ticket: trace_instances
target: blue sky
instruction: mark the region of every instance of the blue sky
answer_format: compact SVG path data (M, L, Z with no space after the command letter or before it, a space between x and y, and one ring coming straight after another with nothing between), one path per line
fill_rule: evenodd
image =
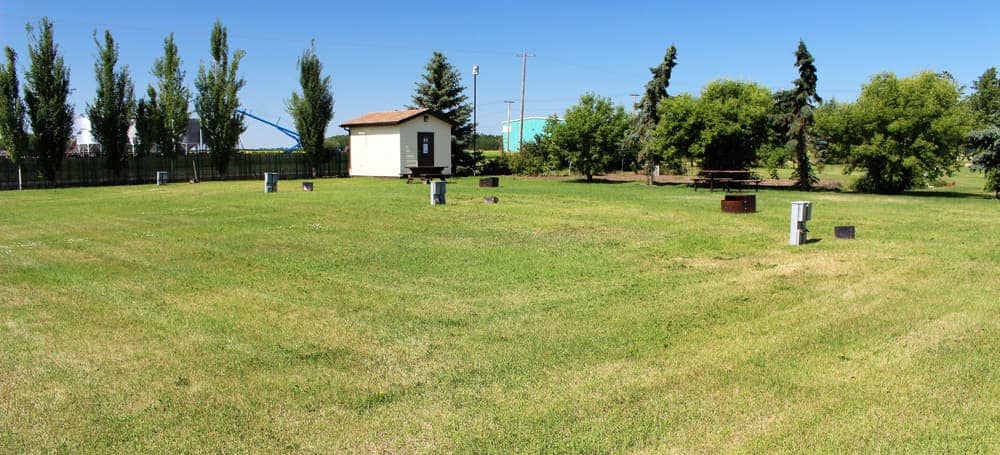
M537 55L528 61L526 116L560 113L589 90L630 106L630 93L639 93L649 77L648 67L658 64L671 42L679 48L670 93L696 92L716 78L752 80L774 89L787 87L796 76L793 55L798 39L804 39L817 61L820 96L852 101L872 74L888 70L904 76L924 69L948 71L967 86L989 66L1000 66L1000 36L993 22L1000 16L1000 2L876 2L730 1L506 2L263 2L245 1L85 2L0 0L0 43L15 47L26 66L25 23L47 16L55 22L56 40L72 71L73 101L79 113L94 94L93 62L97 52L91 33L110 29L121 46L121 61L130 66L138 92L144 93L153 61L162 53L162 38L173 31L186 68L191 90L199 61L208 58L208 36L217 17L229 28L230 46L248 51L241 71L247 83L240 100L254 114L291 124L283 103L298 86L296 60L313 38L326 71L332 74L336 112L328 134L343 134L337 124L367 112L396 109L407 104L432 50L441 50L462 73L472 98L472 65L479 64L477 109L481 133L498 133L506 114L505 99L520 99L520 51ZM241 141L247 147L291 145L283 135L249 120L250 128Z

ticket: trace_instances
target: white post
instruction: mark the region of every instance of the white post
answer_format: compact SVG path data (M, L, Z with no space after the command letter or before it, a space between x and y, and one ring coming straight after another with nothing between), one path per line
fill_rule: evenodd
M446 182L442 181L432 181L430 187L430 201L431 205L444 205L446 202L445 194L446 192Z
M21 191L23 190L22 173L22 169L20 165L20 163L17 168L18 176L18 190Z
M264 172L264 192L267 193L278 192L278 186L279 174L275 172Z
M791 203L790 229L789 234L789 245L800 245L807 242L807 234L808 230L806 224L811 218L811 207L812 203L807 201L796 201Z

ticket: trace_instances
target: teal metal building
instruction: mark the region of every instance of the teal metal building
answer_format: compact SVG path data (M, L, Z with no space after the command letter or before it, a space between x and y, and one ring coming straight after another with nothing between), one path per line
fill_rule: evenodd
M516 152L520 151L520 119L514 119L509 122L505 121L502 124L502 138L505 151ZM529 142L533 141L539 136L544 135L544 127L548 119L547 117L525 117L523 137L525 142Z

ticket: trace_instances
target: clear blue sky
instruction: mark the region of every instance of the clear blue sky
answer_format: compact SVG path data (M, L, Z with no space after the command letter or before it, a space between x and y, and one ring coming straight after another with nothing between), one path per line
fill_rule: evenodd
M161 2L0 0L0 44L14 46L26 65L25 23L47 15L54 21L56 39L72 70L73 102L80 113L94 94L93 62L97 52L91 33L110 29L120 44L122 62L130 66L139 93L144 93L153 61L162 53L162 38L174 31L192 90L198 63L208 57L208 37L216 17L229 28L230 46L248 51L241 71L248 83L240 99L253 113L290 125L283 103L298 86L296 60L313 38L326 70L332 75L336 105L329 135L344 133L336 124L368 112L396 109L409 103L413 87L433 49L442 51L462 73L472 99L471 65L479 64L478 115L481 133L498 133L506 114L504 99L520 99L520 60L514 55L525 50L538 56L528 61L526 116L559 114L589 90L628 106L649 78L648 67L658 64L671 42L678 47L679 62L671 82L670 93L697 92L708 82L721 77L755 81L775 89L789 86L796 75L793 54L799 38L804 39L817 61L820 96L852 101L870 75L887 70L904 76L923 69L947 70L967 86L989 66L1000 66L1000 37L995 24L1000 15L1000 1L827 2L777 1L762 5L750 1L486 2L282 2L170 0ZM252 122L242 141L246 147L290 145L285 137Z

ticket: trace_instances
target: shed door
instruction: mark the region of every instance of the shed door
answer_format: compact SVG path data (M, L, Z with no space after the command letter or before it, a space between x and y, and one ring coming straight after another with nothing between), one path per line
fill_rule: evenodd
M418 148L418 166L425 167L430 167L434 166L434 133L430 132L418 132L417 134Z

